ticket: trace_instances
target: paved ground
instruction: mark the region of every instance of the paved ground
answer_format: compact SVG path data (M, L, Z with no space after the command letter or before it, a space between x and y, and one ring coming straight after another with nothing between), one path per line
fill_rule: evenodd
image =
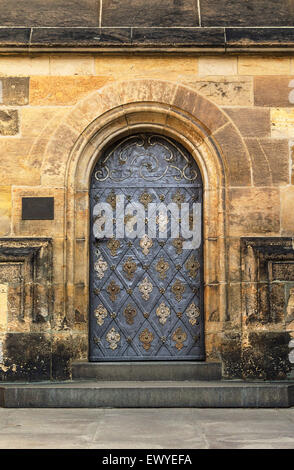
M117 449L121 448L130 449L191 448L198 449L247 449L294 448L294 408L288 409L4 409L0 409L0 449L48 449L96 449Z

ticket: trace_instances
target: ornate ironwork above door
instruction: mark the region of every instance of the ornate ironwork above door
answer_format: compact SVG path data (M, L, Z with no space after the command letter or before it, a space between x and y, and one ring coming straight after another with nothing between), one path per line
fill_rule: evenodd
M90 251L90 361L175 360L204 360L203 297L202 214L202 180L197 164L183 147L169 138L148 134L139 134L126 138L109 148L99 160L92 174L90 194L91 226ZM185 229L180 227L185 217L187 221Z

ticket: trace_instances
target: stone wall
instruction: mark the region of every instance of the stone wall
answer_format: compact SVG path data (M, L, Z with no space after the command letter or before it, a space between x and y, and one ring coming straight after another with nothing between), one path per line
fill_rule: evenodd
M198 159L196 148L203 148L203 169L208 210L204 207L204 224L207 228L205 278L206 360L223 360L225 377L283 379L289 371L288 342L294 337L293 304L294 273L292 268L294 220L293 206L294 104L294 59L289 57L235 56L107 56L91 54L44 54L37 56L13 55L0 56L0 243L0 367L2 380L36 380L69 378L71 359L87 359L88 243L86 227L88 223L87 187L93 151L89 142L100 131L100 147L111 139L144 123L145 129L153 128L176 137ZM26 197L54 197L54 219L26 220L22 217L22 200ZM83 158L81 166L73 162ZM40 265L39 274L33 266ZM44 306L38 314L38 304Z
M163 0L159 3L155 0L149 0L147 4L144 0L86 0L81 1L77 0L32 0L26 3L19 9L17 0L10 0L8 5L5 0L0 0L0 22L2 26L26 26L79 27L84 26L93 27L97 26L112 27L142 26L147 27L181 27L250 26L293 26L294 7L292 0L257 0L240 0L185 0L177 1Z

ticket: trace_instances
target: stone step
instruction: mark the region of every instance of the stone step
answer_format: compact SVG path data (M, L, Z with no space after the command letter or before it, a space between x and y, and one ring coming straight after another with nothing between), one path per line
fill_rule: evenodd
M183 408L187 407L204 408L274 408L282 408L294 406L294 383L263 383L235 381L154 381L150 382L122 381L101 382L95 381L74 381L65 383L29 384L8 384L0 387L0 406L8 408L162 408Z
M154 362L149 362L104 362L99 363L95 362L77 362L72 364L72 373L73 379L90 379L102 381L168 381L173 380L177 381L194 380L221 380L222 375L221 364L219 363L183 361L175 362L166 362L162 361Z

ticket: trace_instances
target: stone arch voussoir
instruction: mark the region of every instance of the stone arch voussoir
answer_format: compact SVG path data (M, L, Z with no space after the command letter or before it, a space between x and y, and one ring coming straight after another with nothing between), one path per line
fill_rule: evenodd
M42 171L42 178L46 180L46 184L50 185L50 180L55 187L58 181L61 186L66 183L62 180L68 163L69 155L73 154L78 146L84 146L91 138L91 131L94 122L101 127L107 126L111 113L116 121L118 126L122 126L125 121L128 127L134 115L128 117L128 112L127 108L131 105L152 106L161 110L162 117L161 123L166 132L177 125L179 132L197 135L197 132L214 147L220 156L228 184L234 186L247 185L251 184L251 163L247 148L238 130L226 113L208 99L189 87L166 81L149 79L136 79L138 80L115 82L107 85L100 89L89 94L74 107L58 127L47 146ZM151 122L147 122L147 109L145 113L146 124L152 124L153 116L149 116ZM161 113L157 112L157 117ZM194 125L194 131L191 130Z

